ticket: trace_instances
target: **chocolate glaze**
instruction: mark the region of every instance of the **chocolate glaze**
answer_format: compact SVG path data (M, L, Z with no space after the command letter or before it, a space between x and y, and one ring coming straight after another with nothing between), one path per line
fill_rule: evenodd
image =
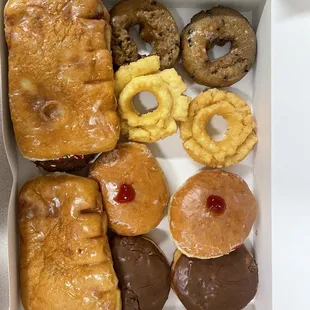
M201 260L193 258L189 258L183 255L178 259L173 270L172 279L172 284L175 291L181 301L187 310L239 310L244 308L254 297L257 291L258 279L258 269L253 257L243 245L230 254L215 259Z
M122 310L162 310L168 297L170 289L170 269L167 260L157 247L150 241L143 237L124 237L116 236L111 242L111 249L114 263L114 267L117 274L122 295Z
M35 164L39 167L43 168L46 171L50 172L54 172L58 171L65 172L76 171L82 169L87 166L89 162L93 159L94 155L73 155L69 156L65 156L62 158L56 160L40 161L35 161Z

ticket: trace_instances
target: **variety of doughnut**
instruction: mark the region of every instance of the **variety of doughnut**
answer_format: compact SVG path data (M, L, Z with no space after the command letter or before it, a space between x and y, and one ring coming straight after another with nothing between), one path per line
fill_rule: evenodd
M255 125L250 108L245 101L234 93L215 89L211 89L198 95L190 104L188 116L187 120L181 124L180 130L184 148L189 155L196 161L209 167L216 168L227 167L238 163L244 159L257 142L257 138L254 131ZM205 129L207 124L210 120L216 114L221 116L228 121L228 129L225 134L225 138L221 141L216 142L210 137Z
M178 57L180 48L180 39L178 27L169 11L161 4L153 0L122 0L113 7L110 12L111 16L112 38L112 48L114 64L120 66L136 61L141 57L138 53L138 48L128 33L131 26L136 25L140 25L140 37L145 41L152 45L152 49L149 55L156 55L160 57L160 68L165 69L173 67Z
M162 310L169 294L170 288L170 268L166 258L158 246L151 240L141 236L137 237L125 237L115 236L111 242L111 250L113 258L115 271L119 280L119 286L121 291L123 310Z
M118 98L118 110L121 117L121 125L122 133L127 136L129 140L148 143L157 141L171 135L177 131L177 126L176 121L185 121L187 116L188 106L191 100L189 97L182 95L187 88L185 84L177 73L175 69L168 69L163 71L159 71L159 56L151 56L122 67L115 73L116 87L116 95ZM154 94L158 102L158 106L154 111L141 115L136 111L133 105L132 100L135 95L146 90Z
M225 7L216 7L206 11L202 11L194 16L189 24L184 28L181 37L182 57L184 68L197 83L212 87L227 87L237 82L247 74L255 62L256 54L256 38L255 33L251 26L245 17L236 11ZM208 53L215 45L224 46L227 42L231 42L231 48L228 54L214 61L210 61Z
M109 227L119 235L128 236L134 236L148 233L159 224L165 213L169 198L168 189L164 175L158 163L146 146L138 143L128 143L118 144L114 150L107 153L103 153L91 166L89 176L98 182L100 185L106 211L108 215Z
M202 260L185 256L178 251L175 252L172 268L172 286L175 292L187 310L199 310L203 309L212 310L239 310L244 308L254 297L257 291L258 279L258 271L256 263L253 257L248 251L244 245L243 245L231 253L215 259Z
M177 190L171 199L169 209L169 222L171 234L177 248L184 254L189 257L193 257L203 259L215 258L228 254L242 244L248 236L250 232L257 215L256 201L245 181L238 176L234 174L218 170L204 170L199 173L189 178L181 188Z
M237 175L217 170L204 170L188 179L184 185L174 193L169 205L168 218L171 235L177 248L171 270L166 258L156 244L142 235L154 229L164 217L169 200L169 193L164 174L156 160L145 145L133 142L118 143L120 131L128 140L147 143L155 142L176 133L178 121L184 149L196 161L212 168L228 167L243 160L256 143L255 124L249 106L238 96L230 92L213 89L201 93L193 100L184 94L187 87L173 67L179 55L180 39L178 28L171 14L164 6L153 0L121 0L108 12L99 0L60 1L50 0L22 1L8 0L5 10L5 30L9 53L10 109L17 142L23 156L35 162L38 167L53 173L30 180L23 186L18 199L20 243L20 275L21 297L25 309L34 310L51 309L162 310L169 295L170 284L187 310L239 310L247 305L257 292L258 273L255 261L243 244L249 234L257 214L256 201L246 183ZM182 56L184 68L197 83L212 87L224 87L237 83L251 68L256 58L256 40L254 31L247 20L239 13L226 7L218 7L196 14L182 32ZM216 142L205 132L206 125L215 114L225 117L229 124L224 140ZM158 107L147 114L139 114L133 106L133 97L143 91L154 93ZM129 34L130 27L140 25L140 37L153 46L149 57L139 55L137 47ZM207 53L216 45L222 46L231 41L231 51L213 62ZM90 167L88 178L62 173L82 169L91 162L97 153L102 153ZM108 225L111 230L111 255L107 233ZM118 69L113 77L113 65Z

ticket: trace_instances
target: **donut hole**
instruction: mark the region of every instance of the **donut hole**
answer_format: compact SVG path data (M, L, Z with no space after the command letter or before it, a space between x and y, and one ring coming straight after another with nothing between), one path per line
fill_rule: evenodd
M216 60L230 53L231 49L231 42L227 41L229 42L223 42L223 46L222 44L218 42L218 44L214 44L212 48L208 50L208 58L211 62Z
M139 34L140 32L140 25L132 25L129 31L129 34L135 43L137 47L139 55L142 56L147 56L150 54L152 47L150 44L142 40Z
M150 92L141 92L133 97L133 102L132 100L135 110L140 114L145 114L151 112L157 108L158 106L157 100L155 96Z
M213 140L217 142L220 141L224 140L226 131L227 131L228 127L228 122L220 115L214 115L207 124L206 126L206 130L208 134L212 139Z

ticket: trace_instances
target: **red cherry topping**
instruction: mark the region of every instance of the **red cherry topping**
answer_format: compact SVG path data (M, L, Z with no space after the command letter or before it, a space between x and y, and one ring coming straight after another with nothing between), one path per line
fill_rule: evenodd
M131 185L123 183L120 187L117 195L114 199L116 202L121 203L127 203L133 201L135 197L135 191L133 187Z
M212 195L208 197L206 207L216 216L221 215L225 212L226 208L226 204L224 199L221 197L213 195Z

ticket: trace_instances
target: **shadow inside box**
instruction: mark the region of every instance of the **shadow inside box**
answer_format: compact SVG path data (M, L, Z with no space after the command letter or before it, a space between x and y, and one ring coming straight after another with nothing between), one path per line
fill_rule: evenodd
M253 167L249 165L242 164L238 164L227 168L222 169L222 170L233 173L238 175L244 179L246 179L248 176L252 176L253 172Z
M249 104L253 103L252 102L252 97L248 94L242 91L238 88L234 87L228 87L223 89L234 93L239 96L246 102Z
M239 163L230 167L224 168L210 168L206 166L202 166L197 172L199 171L208 170L215 170L217 169L233 173L238 175L243 178L249 175L252 175L253 173L253 169L252 165L248 164L245 164Z
M179 13L178 10L173 8L169 8L169 10L175 21L178 26L179 31L183 31L182 30L185 26L184 20L183 19Z
M168 231L157 228L154 229L146 235L148 237L155 242L155 243L159 245L164 243L164 242L170 238Z
M158 158L188 158L188 156L182 146L182 141L180 137L179 132L177 132L177 133L158 142L154 143L147 144L148 147L151 151L154 156Z
M169 194L171 195L175 192L177 188L177 184L175 181L177 178L175 167L170 161L159 161L159 163L164 173L168 187Z
M252 302L248 305L247 306L247 307L243 309L246 310L256 310L255 304Z

